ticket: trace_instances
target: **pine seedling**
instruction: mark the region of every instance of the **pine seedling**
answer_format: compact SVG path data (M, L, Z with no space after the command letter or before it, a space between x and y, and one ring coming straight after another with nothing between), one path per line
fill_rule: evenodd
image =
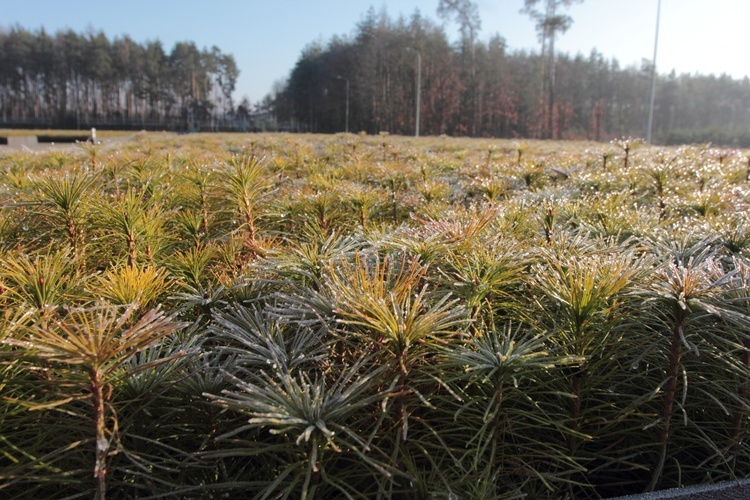
M182 327L158 309L150 311L134 324L131 319L135 306L124 310L118 307L99 307L87 309L69 309L67 316L59 321L45 325L39 324L29 327L26 335L20 340L11 340L10 344L27 350L33 358L58 366L55 383L59 384L64 399L29 405L31 410L42 411L68 404L73 401L85 399L90 403L90 436L95 446L95 450L92 470L96 482L94 498L104 500L108 489L107 480L111 456L116 452L118 439L117 414L111 402L115 386L134 372L125 369L127 361L139 352Z

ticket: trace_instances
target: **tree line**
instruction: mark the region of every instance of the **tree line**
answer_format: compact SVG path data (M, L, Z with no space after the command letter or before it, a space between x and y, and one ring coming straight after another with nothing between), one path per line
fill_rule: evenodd
M273 109L279 122L290 122L295 130L328 133L346 130L414 134L416 126L417 71L420 79L420 126L422 135L465 135L472 136L607 140L618 136L645 136L652 64L645 59L641 66L623 66L593 50L589 55L554 54L554 36L570 27L571 19L560 12L570 0L544 0L546 10L535 10L536 1L527 1L526 12L536 20L542 51L510 50L500 34L478 41L479 20L472 2L442 0L438 13L459 23L459 43L450 43L445 28L416 12L409 18L391 18L385 10L370 10L350 36L335 36L326 43L312 42L302 52L284 87L266 98L265 105ZM750 80L726 76L678 74L657 75L653 138L658 143L710 142L750 147Z
M110 39L102 32L77 33L70 29L50 35L43 29L33 32L20 27L0 30L0 117L6 126L47 126L69 128L96 126L104 128L145 128L152 127L177 128L218 127L233 110L232 96L239 72L233 55L223 53L216 46L201 50L192 42L177 42L168 53L159 40L137 43L127 36Z
M417 127L417 108L422 135L459 135L483 137L608 140L615 137L645 135L652 62L625 67L595 51L587 55L556 54L555 39L573 24L563 10L576 0L524 0L524 12L534 19L541 46L539 51L511 50L499 33L480 41L481 22L475 3L470 0L439 0L438 16L458 26L459 40L451 43L444 27L416 12L411 17L392 19L385 10L370 10L349 36L338 36L305 46L287 80L253 107L245 98L236 107L232 97L239 72L234 57L215 47L199 50L193 42L178 42L168 53L158 39L139 44L127 36L109 39L102 31L82 33L66 30L50 35L43 29L33 32L20 27L0 29L0 127L113 128L151 128L178 130L242 130L260 128L321 133L356 131L414 134ZM661 144L707 142L750 148L750 80L710 75L672 74L657 75L653 139Z

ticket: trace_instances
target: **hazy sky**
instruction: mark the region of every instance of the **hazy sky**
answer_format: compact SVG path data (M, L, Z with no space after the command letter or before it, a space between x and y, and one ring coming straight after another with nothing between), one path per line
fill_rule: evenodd
M217 46L225 53L233 54L241 71L235 94L237 101L245 95L254 103L269 92L274 81L285 78L293 67L301 51L308 43L318 40L327 41L334 35L349 35L371 6L378 10L384 7L394 20L400 14L408 17L418 8L423 16L441 23L436 14L438 0L62 0L2 0L0 26L19 25L32 31L43 27L49 32L70 28L80 33L89 29L102 30L110 38L126 34L139 43L159 38L168 52L177 41L194 41L199 48ZM728 74L738 79L750 74L750 55L746 49L748 45L747 24L750 19L750 0L662 0L660 35L657 62L659 72ZM559 38L556 46L563 52L589 54L594 47L607 58L616 57L622 66L640 65L642 59L652 59L657 0L586 0L567 11L575 20L570 30ZM539 49L533 22L520 12L524 0L477 0L482 20L481 40L486 40L496 32L505 38L510 49ZM455 27L447 24L448 33L455 39Z

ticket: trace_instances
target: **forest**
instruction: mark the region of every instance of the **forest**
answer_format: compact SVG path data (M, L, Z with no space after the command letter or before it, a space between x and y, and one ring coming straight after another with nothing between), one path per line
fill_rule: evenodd
M394 20L384 11L370 10L349 37L334 37L326 43L312 43L303 50L284 89L269 100L281 121L292 121L299 130L324 133L344 131L346 115L346 79L350 88L349 131L384 132L409 135L415 132L417 64L421 58L421 79L420 134L433 135L516 138L608 140L624 136L645 137L652 65L645 59L640 67L621 67L616 59L609 60L596 51L588 55L550 54L551 39L540 52L512 51L499 33L481 42L469 17L460 28L461 38L457 44L450 41L444 27L419 14ZM658 74L656 86L653 137L654 143L671 144L712 142L730 146L750 146L750 81L725 76L678 74Z
M440 23L417 12L393 19L385 9L368 11L350 34L311 43L302 49L295 65L261 101L252 104L246 97L235 99L234 92L240 71L233 56L215 47L199 49L193 42L178 42L168 52L157 39L140 43L126 36L110 39L102 32L77 33L71 30L50 34L43 29L33 32L19 26L0 30L0 126L7 128L82 128L193 131L282 131L319 133L356 132L415 135L418 93L421 135L607 141L621 137L645 137L653 64L644 58L640 66L625 66L593 50L589 55L556 53L554 42L574 21L561 8L570 3L562 0L555 16L528 9L537 23L540 51L513 50L499 33L480 39L481 24L474 2L439 2ZM711 143L731 147L750 147L750 79L737 80L727 75L675 74L657 74L652 143L661 144ZM457 40L452 40L447 30L457 27Z
M43 29L33 33L19 26L5 31L0 28L0 118L4 127L70 128L149 129L195 129L198 123L210 129L218 127L233 110L232 95L239 72L234 57L215 47L199 50L193 42L178 42L168 53L158 39L139 44L127 36L111 40L101 31L82 34L69 30L50 35Z

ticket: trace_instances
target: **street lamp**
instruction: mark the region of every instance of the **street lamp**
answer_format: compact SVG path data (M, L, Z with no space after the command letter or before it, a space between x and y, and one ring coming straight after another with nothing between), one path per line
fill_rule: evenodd
M420 114L421 92L421 53L416 49L411 47L407 47L406 50L415 52L417 56L417 74L416 93L415 132L415 137L419 137L420 123Z
M651 86L650 90L649 109L647 125L646 142L651 145L653 119L656 77L656 61L658 44L659 26L661 6L661 0L658 0L657 10L656 27L654 46L654 52L652 64Z
M342 75L337 75L336 78L345 81L346 93L345 121L345 132L348 133L349 131L349 80L341 76Z

